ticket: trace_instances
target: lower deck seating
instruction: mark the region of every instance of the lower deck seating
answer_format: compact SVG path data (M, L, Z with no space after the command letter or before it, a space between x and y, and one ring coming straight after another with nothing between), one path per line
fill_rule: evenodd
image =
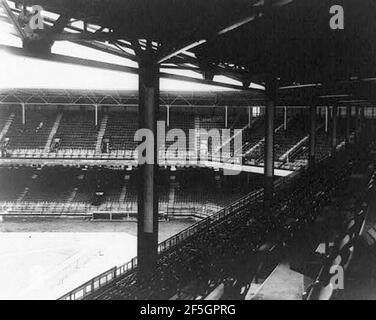
M208 222L208 226L167 251L160 254L157 268L154 274L140 278L133 274L125 275L88 298L101 299L162 299L187 297L187 289L191 299L201 299L205 297L220 284L225 284L225 297L235 299L244 298L244 288L249 287L249 283L260 273L260 266L273 265L278 259L280 250L288 243L294 239L296 234L303 228L308 228L320 213L331 201L343 181L351 174L352 170L357 164L353 159L359 155L355 152L354 155L344 154L336 159L328 159L319 165L313 174L306 171L279 185L271 210L268 215L262 214L262 203L255 201L242 205L242 207L234 206L227 216L212 223Z
M42 211L47 214L73 213L90 214L94 212L123 212L137 214L137 171L125 172L121 170L66 168L62 167L46 167L41 169L27 168L0 168L0 206L2 211L9 211L22 213L37 214ZM159 211L167 217L197 212L199 217L206 216L215 212L252 190L261 186L261 176L244 174L232 177L224 177L219 174L215 174L209 169L199 169L197 170L185 170L172 173L168 171L161 170L158 177ZM214 191L208 192L208 186L213 187ZM175 180L170 180L173 175ZM11 181L7 185L6 181Z

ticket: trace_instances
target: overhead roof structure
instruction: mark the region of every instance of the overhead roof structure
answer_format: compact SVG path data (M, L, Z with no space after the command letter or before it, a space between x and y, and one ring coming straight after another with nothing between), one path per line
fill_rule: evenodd
M22 104L31 105L60 105L64 106L73 105L95 105L127 107L128 106L138 106L139 100L139 96L138 91L98 90L78 90L56 89L0 89L0 105L18 105ZM171 107L176 106L183 107L206 106L228 106L239 107L260 106L263 102L263 98L261 94L248 91L220 91L214 92L202 91L186 92L188 91L176 92L177 91L166 92L162 91L160 95L160 106L167 106Z
M117 107L131 107L138 106L139 102L139 95L137 90L88 90L74 89L16 88L14 89L0 89L0 105L31 105L46 106L50 105L75 106L89 106L97 105ZM264 98L262 92L241 91L161 91L159 101L159 105L165 107L231 107L239 108L254 107L260 107L264 106ZM362 107L366 107L371 105L367 98L367 94L368 90L363 86L360 88L355 84L350 88L344 83L332 89L329 94L327 88L316 87L317 95L316 106L329 106L333 103L337 103L340 107L350 105ZM311 87L297 89L291 88L281 89L278 106L285 107L307 107L306 102L311 92ZM368 82L369 90L372 90L372 85ZM350 94L341 94L345 92Z
M25 0L25 5L39 4L46 10L57 14L57 18L46 17L46 37L53 41L68 40L137 61L137 56L134 51L136 42L144 51L147 40L151 42L161 64L162 75L184 81L185 77L167 72L173 69L190 70L204 75L204 79L191 80L209 83L215 75L225 75L242 82L245 89L252 82L263 85L266 74L272 73L279 81L279 86L286 87L304 88L308 85L321 87L321 96L333 90L338 82L347 82L346 88L354 95L353 84L356 88L355 94L361 91L359 101L364 101L364 92L376 82L376 21L376 3L372 0L206 0L158 0L113 0L109 1L97 0ZM332 15L329 11L332 5L340 5L344 8L345 25L343 30L331 30L329 23ZM21 11L24 1L14 0L18 8L11 9L16 16ZM92 66L114 69L118 67L97 62ZM77 26L76 21L82 21L82 27ZM64 61L55 56L51 57L57 61ZM74 63L73 58L63 62ZM124 67L123 71L136 72ZM76 59L77 64L85 63ZM234 89L241 86L229 86ZM342 86L342 95L346 93ZM374 100L372 96L366 99Z

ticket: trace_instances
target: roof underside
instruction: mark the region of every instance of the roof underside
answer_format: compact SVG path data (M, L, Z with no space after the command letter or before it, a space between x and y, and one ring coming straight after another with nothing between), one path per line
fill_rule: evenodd
M132 41L138 39L147 39L159 44L159 48L165 55L203 40L199 45L194 45L187 50L195 54L202 67L211 68L220 65L241 74L241 78L262 84L266 74L271 74L280 79L280 87L303 84L319 84L329 92L338 90L338 83L345 83L351 94L361 92L361 96L373 91L376 75L376 1L370 0L202 0L28 0L27 4L40 4L46 10L90 23L110 30L111 36L118 40ZM332 5L343 5L345 16L345 30L332 30L329 25L331 15L329 10ZM175 55L169 61L174 61Z

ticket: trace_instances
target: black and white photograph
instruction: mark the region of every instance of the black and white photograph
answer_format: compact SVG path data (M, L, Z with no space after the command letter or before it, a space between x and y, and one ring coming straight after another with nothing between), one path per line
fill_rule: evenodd
M0 0L0 301L55 300L63 301L122 300L141 318L170 318L204 316L232 318L261 300L376 300L376 0Z

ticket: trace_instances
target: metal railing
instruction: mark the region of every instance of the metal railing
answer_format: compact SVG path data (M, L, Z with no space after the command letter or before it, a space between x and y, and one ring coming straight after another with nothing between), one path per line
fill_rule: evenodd
M99 275L77 288L73 290L59 299L60 300L80 300L84 298L103 287L112 282L116 277L117 272L117 268L115 267Z

